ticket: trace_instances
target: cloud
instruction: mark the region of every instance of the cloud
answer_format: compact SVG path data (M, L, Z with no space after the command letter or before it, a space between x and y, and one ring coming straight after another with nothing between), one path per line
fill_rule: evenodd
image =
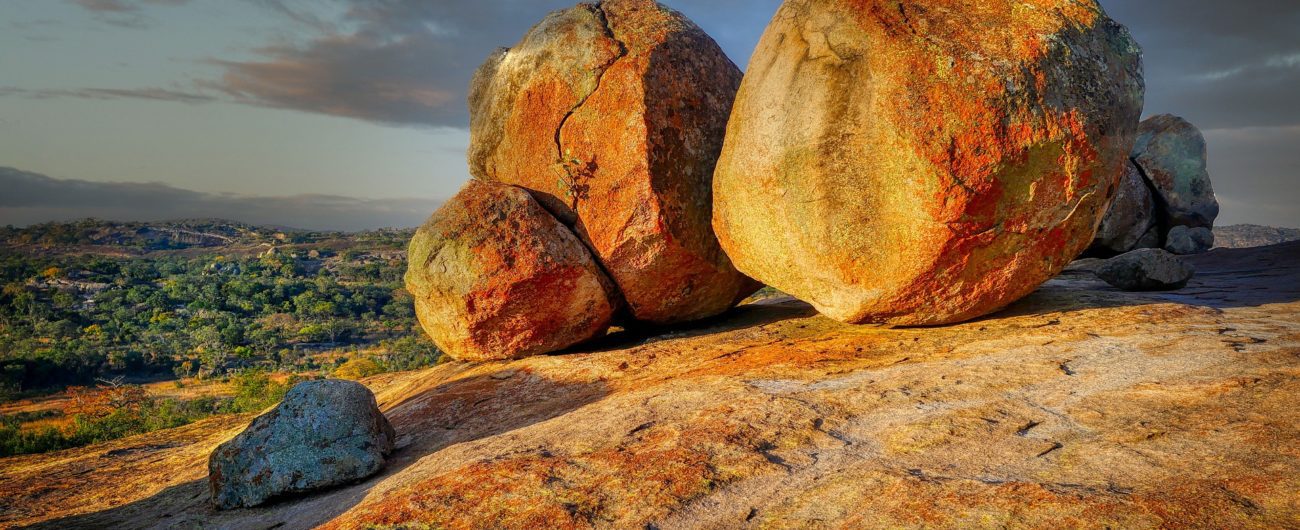
M152 221L187 218L223 218L257 224L324 230L345 230L350 231L388 227L411 227L420 225L442 202L432 199L391 199L375 200L323 195L305 195L281 197L266 197L196 192L158 183L100 182L56 179L43 175L0 166L0 188L6 191L0 195L0 224L25 225L55 220L69 220L89 217L125 221Z
M207 94L160 88L124 89L98 88L68 89L28 89L17 87L0 87L0 96L15 96L35 99L73 98L99 100L134 99L165 101L194 104L218 101L218 97Z
M105 23L116 26L137 29L150 27L153 21L143 13L145 6L177 6L185 4L189 0L70 0L74 3L89 11L95 13L95 18Z
M387 124L467 128L466 89L475 69L496 47L513 45L550 10L571 6L574 0L505 0L483 1L441 0L353 0L337 3L339 15L333 20L320 16L320 2L307 7L287 0L255 0L258 4L315 32L306 42L269 46L258 50L266 59L254 61L214 61L226 70L220 79L201 83L203 88L218 91L242 103L348 117ZM744 62L779 1L747 2L740 0L686 0L672 3L702 24L709 23L726 36L724 44L739 43L731 48Z
M1281 2L1274 0L1241 0L1229 3L1218 0L1102 0L1111 16L1129 27L1145 50L1148 114L1171 113L1185 116L1203 128L1232 128L1254 126L1284 126L1300 124L1300 107L1293 94L1300 81L1300 41L1296 41L1296 28L1300 26L1300 2Z

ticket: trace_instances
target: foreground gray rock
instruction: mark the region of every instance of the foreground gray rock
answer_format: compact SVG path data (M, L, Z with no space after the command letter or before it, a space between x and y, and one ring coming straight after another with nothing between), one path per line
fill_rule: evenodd
M364 386L356 382L337 380L303 382L294 387L276 408L256 418L246 430L218 447L209 457L209 485L213 504L222 509L257 506L276 496L318 490L368 477L382 469L387 455L394 449L395 432L385 417L378 409L374 395Z
M1107 261L1096 271L1097 276L1113 286L1126 291L1151 291L1182 289L1194 275L1194 269L1176 256L1166 251L1158 249L1141 249L1118 256Z
M1157 192L1163 216L1162 226L1212 227L1220 209L1212 187L1207 167L1207 152L1205 139L1197 128L1182 118L1166 114L1152 117L1142 122L1133 151L1133 159Z
M1175 254L1182 255L1188 255L1206 252L1213 248L1215 239L1214 234L1209 228L1201 227L1190 228L1185 226L1175 226L1170 231L1166 239L1165 249Z

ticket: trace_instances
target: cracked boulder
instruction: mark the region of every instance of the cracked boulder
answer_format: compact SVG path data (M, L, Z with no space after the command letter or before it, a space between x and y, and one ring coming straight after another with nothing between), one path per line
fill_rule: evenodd
M389 422L378 408L373 393L360 383L340 380L321 380L301 383L293 387L278 406L253 420L246 430L216 448L209 458L209 483L212 502L221 509L257 506L277 497L315 491L360 480L379 472L385 465L387 456L394 449L395 433Z
M1119 183L1115 198L1104 216L1096 234L1093 245L1093 251L1107 255L1126 252L1139 248L1159 247L1159 238L1158 231L1152 232L1157 226L1155 203L1151 191L1144 178L1133 163L1126 161L1124 174ZM1149 234L1154 234L1154 241Z
M552 12L513 48L498 50L479 68L470 87L471 143L467 158L474 178L522 186L579 235L616 283L634 319L654 323L674 323L718 315L758 287L737 271L719 246L711 227L712 175L741 73L711 38L685 16L649 0L610 0Z
M458 360L475 361L502 360L555 352L606 333L618 306L613 286L580 240L521 188L498 183L473 181L441 208L417 232L409 246L406 285L414 297L417 315L424 329L443 352Z
M1144 94L1139 48L1124 27L1111 20L1094 0L992 0L985 2L851 0L786 0L755 51L738 95L714 181L714 228L739 271L811 303L825 315L845 322L919 326L960 322L993 312L1026 295L1059 272L1090 244L1134 141Z
M1182 118L1166 114L1152 117L1142 122L1133 151L1133 159L1155 189L1163 212L1162 225L1169 227L1179 226L1212 228L1220 208L1213 190L1207 168L1207 151L1205 139L1197 128Z

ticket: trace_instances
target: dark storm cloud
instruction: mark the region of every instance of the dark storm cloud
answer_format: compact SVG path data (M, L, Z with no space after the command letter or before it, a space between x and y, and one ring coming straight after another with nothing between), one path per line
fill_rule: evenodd
M1112 17L1127 25L1144 48L1148 88L1148 114L1173 113L1185 116L1203 128L1222 128L1300 124L1300 102L1295 94L1300 84L1300 2L1289 0L1241 0L1230 2L1219 0L1102 0Z
M89 217L113 220L150 221L186 218L222 218L258 224L324 230L358 230L388 227L411 227L420 225L430 212L436 209L440 201L425 199L370 200L321 195L307 195L283 197L261 197L205 193L181 189L158 183L109 183L58 179L0 166L0 224L24 225L54 220L68 220Z

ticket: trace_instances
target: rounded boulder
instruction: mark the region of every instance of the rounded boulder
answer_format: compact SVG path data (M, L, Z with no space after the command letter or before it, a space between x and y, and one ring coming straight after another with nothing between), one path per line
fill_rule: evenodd
M340 380L320 380L300 383L292 388L276 407L253 420L247 429L216 448L209 458L209 484L212 502L220 509L257 506L277 497L315 491L363 479L381 471L394 448L395 432L378 407L373 393L360 383Z
M1162 226L1179 226L1212 228L1220 210L1207 169L1207 144L1200 130L1182 118L1167 114L1152 117L1142 121L1132 155L1134 160L1155 189L1163 212Z
M845 322L899 325L936 325L963 321L993 312L1026 295L1059 272L1088 246L1118 183L1135 135L1144 96L1139 49L1125 28L1111 20L1093 0L992 0L984 2L853 0L788 0L779 10L757 47L738 95L714 181L714 228L724 248L742 273L811 303L825 315Z
M441 208L417 232L409 246L406 286L415 298L416 314L426 332L443 352L459 360L476 361L504 360L554 352L606 333L618 306L612 285L581 241L521 188L498 183L473 181Z

